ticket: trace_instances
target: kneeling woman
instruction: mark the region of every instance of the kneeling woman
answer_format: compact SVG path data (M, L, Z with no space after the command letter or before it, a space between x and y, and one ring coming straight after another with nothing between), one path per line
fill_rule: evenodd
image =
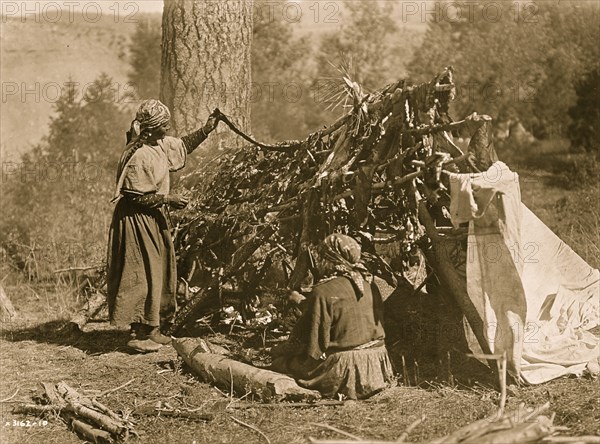
M273 350L272 370L289 374L302 386L320 391L326 397L344 396L351 399L364 399L385 388L392 379L392 367L384 344L383 305L379 291L360 261L361 253L360 245L352 238L339 234L332 234L319 245L315 255L318 280L306 302L306 307L292 332L288 341Z

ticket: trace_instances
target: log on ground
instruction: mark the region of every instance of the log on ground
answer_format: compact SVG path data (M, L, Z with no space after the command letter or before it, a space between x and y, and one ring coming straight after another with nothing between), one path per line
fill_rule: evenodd
M227 390L231 390L233 384L233 391L241 397L249 392L263 400L289 400L294 401L305 400L316 400L320 398L320 392L300 387L293 378L283 374L251 366L219 354L205 353L199 340L192 338L182 338L173 340L173 346L177 352L196 375L206 382L214 384Z
M97 292L93 295L92 295L85 307L72 317L70 322L75 325L81 330L87 323L103 309L106 304L106 296L99 292Z
M0 284L0 319L5 320L11 320L17 318L17 313L12 303L6 294L2 286Z

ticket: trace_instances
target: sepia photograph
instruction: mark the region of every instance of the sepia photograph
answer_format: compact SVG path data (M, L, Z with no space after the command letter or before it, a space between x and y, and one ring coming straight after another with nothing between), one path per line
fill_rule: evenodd
M600 0L0 0L0 443L9 444L147 443L152 444L389 444L393 443L600 444Z

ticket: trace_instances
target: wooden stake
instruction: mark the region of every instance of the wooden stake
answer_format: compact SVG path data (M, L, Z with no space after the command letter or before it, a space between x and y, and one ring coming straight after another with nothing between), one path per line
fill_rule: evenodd
M416 360L414 360L414 366L415 370L414 375L415 373L415 385L418 386L419 384L419 368L418 364Z
M314 444L396 444L396 441L390 441L368 440L321 440L309 437L309 441ZM408 442L404 444L409 444Z
M454 378L452 373L451 364L451 355L449 350L447 353L447 362L448 378L448 382L453 388L455 385L455 383Z
M82 396L75 390L62 381L57 386L57 391L66 401L68 410L84 418L88 419L97 424L105 430L119 437L127 436L128 432L128 428L122 423L113 419L109 416L94 410L92 401Z
M600 444L600 436L584 436L574 437L552 436L550 437L546 437L541 441L543 442L561 444L565 443L566 444Z
M127 386L135 381L135 378L133 378L131 379L125 383L115 388L107 390L101 393L98 397L102 397L114 392L115 392Z
M214 418L214 414L208 414L204 413L183 411L171 410L165 410L157 409L152 406L144 407L143 408L137 409L132 412L133 415L154 416L160 416L189 419L199 421L210 421Z
M499 368L500 376L500 384L501 394L499 404L499 416L503 416L506 403L507 393L507 353L505 350L502 354L502 357L500 361L500 370Z
M95 399L92 399L92 405L114 420L117 421L121 421L122 419L120 416L103 404Z
M404 355L402 355L402 359L403 375L405 385L408 386L410 385L408 377L408 373L407 369Z
M0 400L0 404L1 403L7 402L13 399L18 393L20 389L18 387L15 392L10 396L4 399Z
M52 405L48 405L26 404L16 405L12 410L12 413L17 414L29 414L40 415L48 413L60 413L63 407Z

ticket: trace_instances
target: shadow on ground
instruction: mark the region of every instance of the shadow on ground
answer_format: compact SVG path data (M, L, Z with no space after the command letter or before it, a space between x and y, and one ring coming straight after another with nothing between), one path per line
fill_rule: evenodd
M497 379L493 371L477 360L467 356L470 351L465 338L461 311L453 300L439 288L433 288L429 294L424 291L415 292L412 287L404 287L400 285L385 302L385 317L386 345L395 370L404 385L427 387L429 383L443 383L451 386L464 385L470 387L477 383L493 387L497 386Z
M136 353L126 347L126 342L130 339L129 332L121 330L96 329L81 331L76 325L64 320L55 320L40 324L24 327L16 327L13 329L3 329L0 335L2 339L11 342L33 341L35 342L75 347L89 354L103 354L117 351L129 354Z

